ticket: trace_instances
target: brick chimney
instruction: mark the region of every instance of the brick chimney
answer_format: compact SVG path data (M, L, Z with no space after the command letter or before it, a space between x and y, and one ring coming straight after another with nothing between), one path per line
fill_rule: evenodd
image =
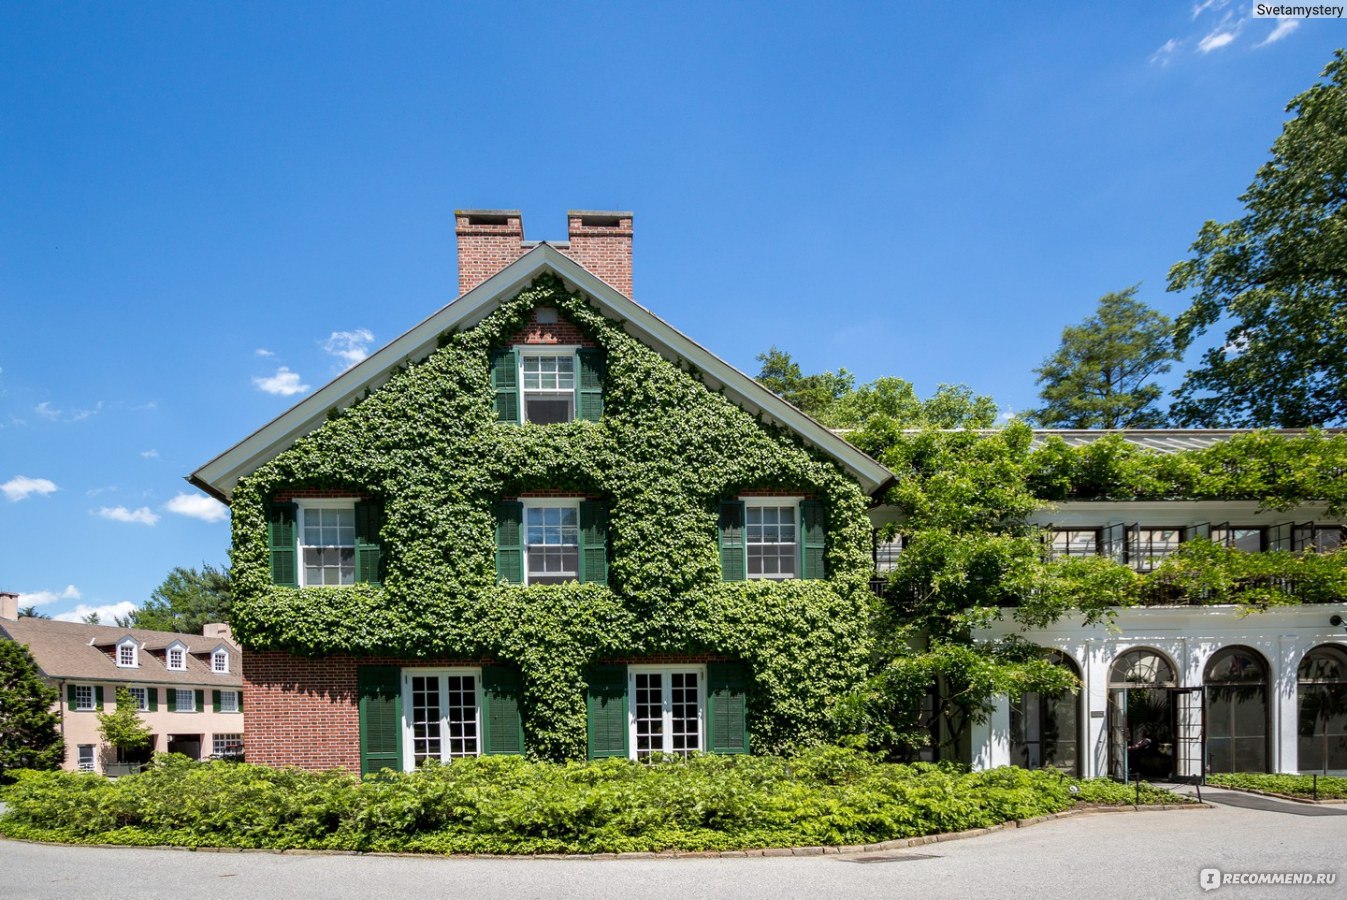
M517 210L455 210L460 294L468 292L536 246L537 241L524 241L521 212ZM628 296L632 295L633 214L628 211L568 211L568 241L548 242L589 271Z
M232 642L232 633L230 625L223 623L207 623L203 625L202 633L205 638L211 638L220 639L225 641Z
M7 620L17 620L18 616L18 594L10 592L0 592L0 619Z
M570 210L568 214L568 230L569 246L565 251L572 259L628 297L632 296L633 212L627 211L590 211Z

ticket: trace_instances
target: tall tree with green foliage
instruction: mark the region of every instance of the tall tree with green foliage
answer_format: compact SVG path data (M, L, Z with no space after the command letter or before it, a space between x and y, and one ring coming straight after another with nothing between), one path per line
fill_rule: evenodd
M0 784L10 780L8 772L21 768L52 769L59 767L64 757L64 746L58 730L59 718L52 708L58 698L57 691L43 680L36 664L26 646L13 641L0 639Z
M152 630L199 634L204 624L219 622L229 623L233 602L230 572L204 563L202 569L175 567L153 593L150 600L141 608L133 611L126 621L127 626Z
M131 753L147 750L152 744L153 730L141 720L136 701L127 687L118 687L116 693L116 708L111 712L98 712L99 733L103 741L120 751Z
M1164 390L1151 379L1168 371L1177 356L1173 348L1171 320L1136 298L1137 286L1101 296L1095 315L1063 330L1060 347L1036 370L1043 406L1025 417L1046 427L1085 428L1145 428L1163 425L1167 414L1156 405Z
M36 606L31 605L18 609L18 618L51 619L50 615L40 612Z
M1347 51L1338 50L1322 76L1327 79L1294 98L1286 110L1294 114L1273 144L1271 155L1244 196L1245 216L1227 223L1205 222L1191 248L1192 257L1173 266L1169 278L1170 291L1194 291L1192 306L1177 319L1177 347L1184 351L1202 334L1220 322L1226 329L1223 342L1207 350L1176 392L1173 416L1177 423L1195 425L1304 427L1347 423Z
M827 371L806 376L788 353L773 346L766 352L755 357L762 364L756 380L807 414L818 415L840 398L850 393L854 387L854 376L842 367L836 372Z

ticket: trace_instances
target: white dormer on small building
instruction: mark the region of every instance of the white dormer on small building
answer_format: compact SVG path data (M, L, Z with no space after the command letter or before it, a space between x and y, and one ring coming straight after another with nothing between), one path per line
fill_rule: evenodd
M211 671L215 674L228 674L230 670L230 662L228 649L225 645L221 644L214 649L211 653Z
M117 666L121 668L139 668L139 657L140 643L131 636L127 635L115 644L114 659Z
M185 671L187 667L187 661L188 649L186 644L181 641L175 641L166 648L165 661L166 668L171 671Z

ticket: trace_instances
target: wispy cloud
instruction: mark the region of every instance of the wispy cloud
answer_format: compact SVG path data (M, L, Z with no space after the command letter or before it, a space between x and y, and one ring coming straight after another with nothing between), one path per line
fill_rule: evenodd
M148 449L140 452L140 456L145 459L157 459L160 455L157 449Z
M57 485L48 479L42 478L32 478L27 476L19 475L0 485L0 492L3 492L9 501L16 502L25 499L34 494L42 496L48 495L58 490Z
M161 518L148 507L142 507L132 510L122 506L102 507L96 513L103 518L117 522L142 524L148 526L154 526Z
M78 408L66 410L55 407L48 401L44 401L34 406L34 411L42 418L51 422L78 422L86 420L97 414L103 407L102 401L97 402L93 408Z
M1200 53L1207 54L1215 50L1228 45L1234 41L1237 35L1236 31L1218 28L1201 39L1198 43L1197 48Z
M1182 45L1182 41L1172 38L1167 41L1150 56L1149 61L1152 65L1167 66Z
M91 497L97 496L103 493L116 491L119 489L117 485L107 485L91 488L86 490L86 496Z
M93 614L97 613L100 624L112 626L117 618L124 618L137 609L137 605L129 601L122 601L117 603L97 605L80 604L73 610L57 614L53 617L56 621L81 622Z
M343 361L347 370L369 357L369 346L374 340L374 334L366 328L358 328L352 331L338 331L332 333L322 346L325 351Z
M72 584L68 584L64 590L58 591L45 590L18 594L18 602L20 607L31 606L40 606L64 600L80 600L83 594Z
M1192 8L1192 19L1195 20L1201 15L1208 10L1217 11L1223 8L1229 4L1230 0L1202 0L1202 2L1195 3Z
M263 348L257 348L254 352L255 356L266 358L274 357L275 353L269 349Z
M254 377L253 382L257 389L272 395L289 396L306 392L310 389L310 385L302 383L300 375L281 365L273 375Z
M1281 40L1297 30L1300 25L1300 21L1296 19L1286 18L1278 18L1274 28L1263 41L1256 46L1261 47L1272 44Z
M207 522L215 522L224 520L228 515L228 507L210 497L201 494L179 493L165 504L165 509L176 514L198 519Z

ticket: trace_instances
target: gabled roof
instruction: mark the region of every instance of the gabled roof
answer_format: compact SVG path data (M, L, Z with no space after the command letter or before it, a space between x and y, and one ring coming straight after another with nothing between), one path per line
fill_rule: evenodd
M447 330L471 328L547 270L561 277L569 290L577 289L587 294L603 314L622 323L627 332L672 361L685 361L697 370L710 389L719 390L748 411L791 430L835 460L859 482L866 494L873 494L894 477L883 465L700 345L575 262L544 241L487 280L437 312L202 467L187 478L193 484L227 503L238 481L323 424L330 409L348 407L366 390L381 387L399 364L424 358L436 349L438 336Z
M223 643L237 659L241 657L237 646L213 637L32 618L0 621L0 640L6 637L28 647L39 668L48 678L141 684L211 685L225 687L242 685L238 666L231 666L230 674L212 673L208 660L201 659ZM138 667L118 667L109 649L122 642L127 636L141 644ZM172 645L180 645L187 649L187 670L169 670L161 653Z

